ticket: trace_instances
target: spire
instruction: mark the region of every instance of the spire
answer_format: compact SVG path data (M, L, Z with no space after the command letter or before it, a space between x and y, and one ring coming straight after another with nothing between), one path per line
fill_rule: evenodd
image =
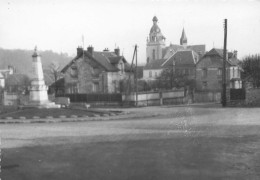
M33 55L32 56L32 57L36 57L40 55L39 54L37 50L37 46L35 46Z
M182 34L180 40L180 45L187 45L187 39L184 28L183 29Z

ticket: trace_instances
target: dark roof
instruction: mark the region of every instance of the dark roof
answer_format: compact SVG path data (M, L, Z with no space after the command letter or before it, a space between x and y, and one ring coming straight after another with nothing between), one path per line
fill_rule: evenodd
M221 57L223 57L223 49L220 49L214 48L212 49L204 55L206 56L213 55L217 55ZM234 54L232 52L228 52L228 58L232 58Z
M116 55L115 53L111 52L105 52L101 51L103 52L94 51L93 54L93 59L96 61L108 71L114 72L119 70L117 69L119 68L117 68L111 64L109 59L107 58L111 57L115 57ZM87 53L89 55L90 55L89 53L85 51L85 55Z
M130 71L130 66L127 62L123 56L117 56L114 52L104 51L94 51L92 56L88 51L84 51L84 58L86 58L86 57L91 59L97 63L105 69L106 71L111 72L116 72L120 70L114 65L116 64L121 60L124 62L125 66L125 71L131 72ZM82 57L83 53L81 53L76 56L76 57L72 59L70 63L69 63L60 71L63 73L76 61L80 58Z
M173 64L174 61L175 63L175 65L191 65L191 66L196 64L198 61L199 56L198 56L196 52L190 50L186 50L184 51L178 51L173 55L166 61L165 62L162 66L165 68L165 67L172 66Z
M204 58L209 57L211 59L211 63L218 61L223 62L223 49L220 49L214 48L212 49L204 55L202 59L206 59ZM234 55L234 53L230 52L228 52L228 59L226 61L229 65L234 66L240 66L240 62L239 59L237 59Z
M120 60L123 60L121 61L126 62L125 58L122 56L114 56L112 57L108 57L109 60L111 64L118 64Z
M214 48L212 49L203 56L219 56L222 60L223 56L223 49L220 49ZM235 57L234 58L234 53L230 52L228 52L228 57L227 61L230 65L237 66L238 66L240 61Z
M161 65L167 60L165 59L157 59L159 60L155 60L148 63L144 66L144 69L161 69L162 68Z

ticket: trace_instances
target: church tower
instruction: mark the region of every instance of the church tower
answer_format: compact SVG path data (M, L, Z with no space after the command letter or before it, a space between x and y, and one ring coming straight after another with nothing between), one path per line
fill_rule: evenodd
M187 46L187 39L184 28L183 29L182 34L180 40L180 45Z
M153 21L153 25L150 30L149 36L147 39L147 46L146 51L147 63L158 59L162 59L162 50L165 46L165 37L163 36L159 27L157 24L158 20L156 16L154 16L152 20Z

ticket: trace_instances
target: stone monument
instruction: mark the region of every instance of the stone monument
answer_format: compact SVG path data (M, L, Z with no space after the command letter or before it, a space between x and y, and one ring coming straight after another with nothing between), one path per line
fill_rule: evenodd
M37 47L35 47L34 52L32 56L32 78L31 85L29 89L29 102L27 106L31 107L44 108L60 108L60 105L58 105L53 102L50 101L49 102L47 90L48 92L48 86L45 85L44 77L43 72L41 58L38 52L37 51Z

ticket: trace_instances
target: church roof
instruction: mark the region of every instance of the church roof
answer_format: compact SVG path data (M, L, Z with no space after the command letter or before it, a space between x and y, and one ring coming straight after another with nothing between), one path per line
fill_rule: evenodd
M166 47L162 50L162 54L164 59L167 59L173 55L173 53L174 53L178 51L185 50L191 50L197 53L198 54L200 54L204 55L206 50L205 45L190 45L185 47L181 45L174 44L170 44L170 45Z

